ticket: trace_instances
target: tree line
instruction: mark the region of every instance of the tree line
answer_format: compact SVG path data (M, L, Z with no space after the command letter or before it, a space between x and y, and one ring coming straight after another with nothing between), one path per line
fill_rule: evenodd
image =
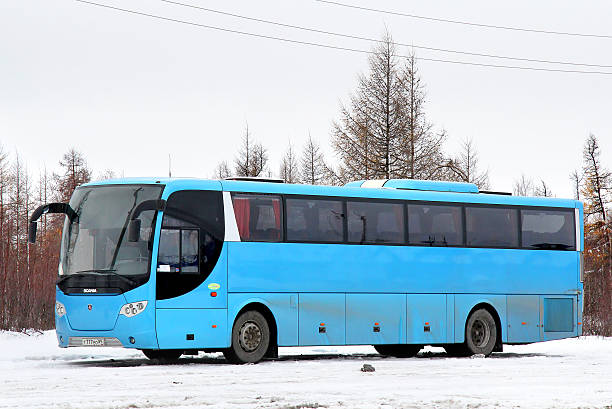
M368 70L358 77L356 88L332 124L330 142L335 156L333 160L327 159L319 142L310 134L301 148L289 143L276 169L272 169L267 148L253 137L252 131L246 123L241 143L233 160L219 162L214 171L213 178L221 179L233 176L268 177L275 175L289 183L341 185L351 180L399 178L460 181L474 183L482 190L489 189L489 173L480 166L480 159L474 141L465 138L456 154L450 156L444 152L447 135L443 129L437 129L427 117L425 85L417 66L418 58L413 54L406 58L397 57L392 37L387 33L368 58ZM28 216L37 205L53 201L67 202L77 186L91 180L92 174L82 153L69 149L59 161L59 173L52 173L42 170L35 183L18 154L11 158L0 146L0 329L24 330L28 328L47 329L53 327L54 294L63 216L43 216L36 246L27 243ZM612 336L612 174L600 161L601 152L597 138L591 134L586 140L582 154L583 166L569 175L575 198L583 201L585 206L584 291L584 333ZM514 183L513 194L529 196L553 196L553 192L543 179L535 180L522 174ZM106 170L97 177L103 179L115 176L112 171Z

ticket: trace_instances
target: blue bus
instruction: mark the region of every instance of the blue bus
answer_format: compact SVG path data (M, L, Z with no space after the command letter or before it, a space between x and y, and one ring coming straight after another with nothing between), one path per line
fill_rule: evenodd
M94 346L136 348L152 359L173 360L200 352L222 351L229 362L246 363L277 356L279 346L350 345L373 345L380 354L398 357L413 357L425 345L443 346L450 356L462 356L502 351L503 344L521 344L578 336L582 334L582 291L583 207L580 201L556 198L519 197L492 192L480 192L475 184L394 179L351 182L342 187L301 185L252 180L148 179L111 180L84 184L76 189L69 203L52 203L40 207L30 216L30 241L36 241L36 220L44 213L65 214L56 295L55 318L59 347Z

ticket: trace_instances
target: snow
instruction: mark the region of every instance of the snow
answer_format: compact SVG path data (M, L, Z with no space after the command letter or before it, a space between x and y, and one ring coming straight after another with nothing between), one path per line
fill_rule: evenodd
M332 408L564 408L585 408L612 409L612 338L585 337L520 346L504 346L504 352L494 354L490 357L448 358L441 348L427 348L414 359L381 358L370 346L345 347L280 348L280 359L252 365L227 365L220 354L202 354L197 357L183 357L175 364L161 364L149 361L138 351L116 348L57 348L54 331L41 334L22 334L0 331L0 408L89 408L93 409L130 408L260 408L283 409ZM361 372L365 363L374 366L376 372Z

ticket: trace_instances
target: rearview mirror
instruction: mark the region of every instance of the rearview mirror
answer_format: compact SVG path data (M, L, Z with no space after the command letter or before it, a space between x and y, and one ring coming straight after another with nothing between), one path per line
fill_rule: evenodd
M37 224L35 221L29 223L28 236L28 240L30 243L34 243L36 242Z
M140 237L141 221L140 219L133 219L129 221L128 228L128 242L136 242L140 241Z

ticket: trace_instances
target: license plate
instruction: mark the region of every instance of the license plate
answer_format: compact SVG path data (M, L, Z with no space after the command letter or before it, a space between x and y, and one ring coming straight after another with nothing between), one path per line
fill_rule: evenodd
M82 340L82 345L85 346L104 346L104 339L102 338L85 338L83 339Z

